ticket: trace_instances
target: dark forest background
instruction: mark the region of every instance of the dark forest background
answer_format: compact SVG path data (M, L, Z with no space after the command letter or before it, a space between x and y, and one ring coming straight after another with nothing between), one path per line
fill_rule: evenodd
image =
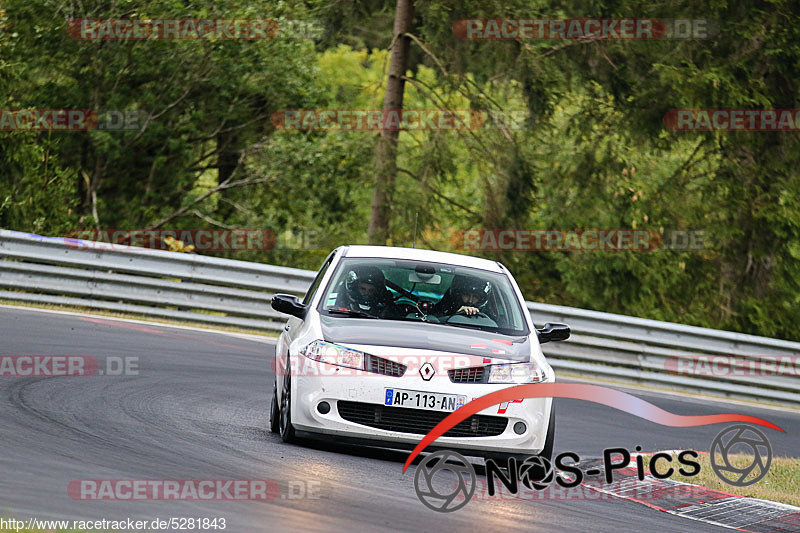
M399 134L394 185L389 198L388 245L424 247L455 251L454 232L472 228L642 228L660 231L703 230L710 245L704 250L637 252L486 252L481 255L503 261L517 277L526 299L783 338L800 339L800 132L679 132L666 128L663 116L671 109L798 109L800 74L800 4L790 1L655 1L416 0L413 7L404 108L448 108L524 114L522 126L471 131L410 131ZM54 236L91 228L268 228L278 233L278 247L269 251L241 251L216 255L314 269L337 244L368 242L379 132L276 131L269 117L279 109L382 109L396 6L395 1L286 1L264 4L243 1L167 0L105 1L10 0L0 2L0 109L70 109L135 110L143 119L136 130L72 132L0 132L0 227ZM453 36L454 20L474 18L657 18L714 19L720 32L710 39L635 41L464 41ZM98 41L72 39L67 31L67 21L84 17L155 18L276 18L283 28L296 28L270 40L200 40Z

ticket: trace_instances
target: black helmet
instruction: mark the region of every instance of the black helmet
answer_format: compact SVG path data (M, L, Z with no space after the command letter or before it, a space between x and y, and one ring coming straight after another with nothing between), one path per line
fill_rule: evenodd
M363 267L355 267L347 273L345 280L345 288L350 299L359 305L362 309L369 310L381 300L385 291L385 279L381 270L376 267L367 266ZM374 286L374 291L370 291L366 293L362 292L361 287L364 283L369 284Z
M486 304L492 291L492 286L490 282L468 275L457 274L453 279L450 289L454 297L464 294L474 294L478 296L478 302L475 306L480 307Z

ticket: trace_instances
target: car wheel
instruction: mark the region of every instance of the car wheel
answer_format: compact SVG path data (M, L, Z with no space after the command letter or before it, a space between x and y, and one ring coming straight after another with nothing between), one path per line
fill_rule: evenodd
M286 372L283 381L283 386L281 395L280 410L280 417L279 430L282 440L287 443L291 443L295 441L295 431L291 421L291 386L289 366L287 361Z
M273 392L270 411L270 431L277 434L280 430L280 415L278 406L277 393L277 379L273 387Z
M539 456L546 459L550 462L552 462L552 455L554 442L555 424L555 406L551 405L551 411L549 421L548 429L545 441L545 444L543 449Z

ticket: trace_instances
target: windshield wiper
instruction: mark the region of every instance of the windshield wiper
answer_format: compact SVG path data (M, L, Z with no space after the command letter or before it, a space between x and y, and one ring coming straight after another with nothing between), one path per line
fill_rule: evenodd
M526 336L528 334L523 330L511 330L497 326L477 325L478 324L473 325L460 323L443 323L441 324L445 325L467 329L471 329L509 336L518 337Z
M460 323L454 323L442 322L442 324L449 326L457 327L465 329L471 329L488 332L495 333L502 333L498 327L494 326Z
M366 318L376 319L377 317L362 311L345 309L329 309L326 311L330 314L338 314L351 317Z

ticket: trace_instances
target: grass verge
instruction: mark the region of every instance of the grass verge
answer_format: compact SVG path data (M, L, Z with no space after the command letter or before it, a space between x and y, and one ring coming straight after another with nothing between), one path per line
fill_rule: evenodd
M785 457L773 457L769 471L765 477L752 485L741 487L730 485L720 480L712 469L709 454L700 454L698 461L701 465L700 471L696 476L688 477L680 475L677 470L671 479L741 496L779 502L800 507L800 459ZM744 468L752 464L753 456L746 454L731 454L730 459L733 466ZM665 469L664 462L660 462L658 467ZM649 463L647 456L644 463Z

